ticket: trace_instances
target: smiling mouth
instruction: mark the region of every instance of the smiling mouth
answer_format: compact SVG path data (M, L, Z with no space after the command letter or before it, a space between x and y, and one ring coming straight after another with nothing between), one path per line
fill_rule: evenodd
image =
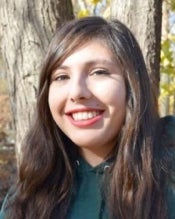
M92 119L101 114L101 112L99 111L88 111L86 112L76 112L71 114L72 117L74 121L79 121L88 120Z

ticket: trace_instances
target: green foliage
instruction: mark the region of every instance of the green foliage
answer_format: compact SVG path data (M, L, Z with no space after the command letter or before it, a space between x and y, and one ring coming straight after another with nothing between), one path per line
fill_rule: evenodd
M162 40L161 53L161 72L165 74L168 74L170 76L174 76L175 74L175 61L173 55L174 55L173 52L172 47L174 43L175 46L175 38L174 40L174 41L173 41L168 38L169 39L167 39L163 41Z
M175 21L174 23L175 17L175 1L173 0L164 0L164 5L166 9L165 18L163 15L163 19L167 19L166 12L168 15L168 20L165 22L163 28L165 29L165 32L162 38L161 49L161 57L160 70L161 74L160 89L160 104L163 103L162 105L163 109L167 109L165 110L167 111L162 113L171 114L175 113Z
M167 39L163 40L162 39L161 52L161 73L160 92L160 101L162 101L164 99L168 99L169 104L168 108L171 110L167 113L173 113L174 111L173 106L174 108L175 84L175 55L174 51L175 47L175 35L169 33Z
M173 11L175 11L175 0L167 0L167 4L170 6L170 10Z

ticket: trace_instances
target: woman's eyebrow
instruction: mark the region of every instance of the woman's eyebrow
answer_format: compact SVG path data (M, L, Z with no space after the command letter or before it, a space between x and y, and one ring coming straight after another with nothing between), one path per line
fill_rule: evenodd
M56 67L55 71L60 69L64 69L62 70L66 69L65 70L69 68L69 66L64 65L60 65Z
M92 59L94 60L89 60L85 63L90 65L97 64L102 64L113 65L116 63L112 60L102 59Z
M116 62L114 60L100 59L91 59L93 60L82 61L82 64L84 64L88 66L90 66L98 64L103 64L111 66L112 65L116 65ZM56 69L66 69L70 68L70 66L63 63L64 64L60 64Z

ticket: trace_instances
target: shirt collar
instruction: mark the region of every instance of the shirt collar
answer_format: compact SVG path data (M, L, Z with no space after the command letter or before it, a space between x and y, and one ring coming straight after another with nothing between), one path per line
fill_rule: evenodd
M112 157L104 161L98 165L94 167L90 165L87 161L83 160L85 159L81 157L77 157L79 158L76 161L76 165L79 173L82 174L89 172L91 172L103 174L106 170L110 168L114 160L114 157Z

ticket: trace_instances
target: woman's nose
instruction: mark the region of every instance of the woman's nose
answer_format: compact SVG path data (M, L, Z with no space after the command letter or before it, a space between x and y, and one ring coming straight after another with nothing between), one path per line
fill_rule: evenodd
M79 78L77 79L72 80L70 90L69 89L70 96L70 100L73 102L78 102L82 100L85 100L90 98L92 94L87 84L87 81L86 80L81 78L81 79Z

